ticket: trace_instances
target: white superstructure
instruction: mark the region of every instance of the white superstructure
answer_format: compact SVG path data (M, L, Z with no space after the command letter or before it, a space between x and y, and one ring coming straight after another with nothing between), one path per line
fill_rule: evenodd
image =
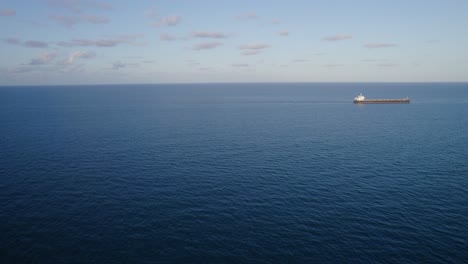
M355 97L354 100L355 101L364 101L365 100L365 96L362 95L362 92L361 94Z

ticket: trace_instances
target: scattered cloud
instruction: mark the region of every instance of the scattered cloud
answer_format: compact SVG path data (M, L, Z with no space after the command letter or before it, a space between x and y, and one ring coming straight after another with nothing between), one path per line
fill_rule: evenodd
M178 25L182 20L182 16L176 15L171 15L165 16L165 17L160 15L153 9L149 9L144 12L144 16L151 20L152 20L152 25L157 27L174 26Z
M183 17L175 15L170 15L172 16L169 16L157 19L157 20L154 24L154 25L159 27L168 26L174 26L180 23Z
M5 43L13 45L20 45L21 43L21 41L19 39L15 38L5 38L7 39L2 39Z
M113 47L122 44L135 44L135 40L139 37L141 36L138 35L120 35L122 36L117 36L109 38L95 39L75 39L68 41L64 41L58 42L57 46L58 45L64 47L86 46L105 47Z
M393 43L370 43L363 45L367 48L383 48L396 47L397 45Z
M363 59L362 62L381 62L386 61L386 59Z
M48 43L40 41L31 40L25 41L21 41L20 39L14 38L7 38L2 40L4 41L4 42L11 45L17 45L29 48L46 48L48 47Z
M127 65L126 64L119 61L118 62L114 62L112 65L112 69L117 70L122 69L120 68L125 68Z
M158 16L157 12L152 9L148 10L145 10L144 12L144 16L152 19L157 19L158 17Z
M55 53L43 52L45 53L41 53L38 57L31 59L29 65L42 65L50 63L53 60L57 57L57 54Z
M34 48L47 48L48 46L49 45L45 42L39 41L26 41L21 44L25 47Z
M265 44L247 44L249 45L244 45L239 47L239 49L244 50L257 50L264 49L269 47L269 45Z
M280 31L277 33L281 36L288 36L289 35L289 31L287 30L284 30Z
M238 20L254 19L258 18L256 14L257 13L251 12L249 13L241 14L234 17Z
M249 67L249 64L243 63L239 63L235 64L231 64L232 67Z
M49 19L50 19L60 25L71 28L80 23L85 23L100 24L107 23L110 21L108 17L84 14L84 10L108 10L112 9L111 4L94 0L48 0L49 6L57 8L61 8L71 12L74 14L55 14L49 15Z
M36 67L32 65L23 65L7 69L7 73L14 74L20 74L27 73L39 70L44 70L44 69L40 67Z
M352 38L352 35L347 34L343 35L338 34L338 35L327 36L322 38L322 41L338 41L350 39Z
M60 25L67 27L72 27L80 21L80 19L76 16L57 15L51 15L48 17L52 20L53 20Z
M377 66L382 67L394 67L399 66L399 64L391 63L380 63L382 64L377 64Z
M112 69L114 70L118 70L124 68L126 68L132 66L138 66L138 64L136 63L126 63L119 61L115 61L117 62L112 63Z
M273 19L272 22L274 24L281 24L281 21L278 19Z
M66 73L80 72L84 72L85 70L85 64L73 64L73 65L63 68L62 66L59 71Z
M160 40L163 41L174 41L178 40L178 38L172 35L165 33L161 34L160 35Z
M187 66L192 67L199 66L202 64L194 60L188 60L186 61L187 65Z
M307 59L295 59L291 61L294 63L300 63L309 62L309 60Z
M68 56L68 57L66 61L67 64L72 64L74 63L76 59L80 58L84 59L88 59L96 57L96 55L94 52L84 51L76 51L72 53Z
M344 66L344 64L324 64L323 67L326 67L331 68Z
M97 40L87 39L76 39L66 42L59 42L58 45L64 47L85 46L107 47L111 47L118 46L116 45L123 43L119 40L115 39L101 39Z
M1 10L0 11L0 16L14 16L16 13L16 11L11 9L3 9Z
M241 52L241 55L246 56L256 55L260 53L260 50L243 50L245 51Z
M57 62L56 65L61 67L73 64L78 58L87 59L93 58L97 56L94 52L86 51L76 51L69 54L68 57L63 58L62 60ZM32 59L28 65L32 66L36 66L40 65L51 64L58 56L59 58L59 54L55 52L44 52L39 55L39 56Z
M97 24L108 23L110 20L106 17L100 16L96 16L90 15L85 17L85 20L90 23Z
M218 42L203 42L205 43L201 43L194 45L192 49L195 50L200 50L213 49L223 45L222 43Z
M90 15L82 16L70 15L72 16L66 15L50 15L49 18L54 21L58 24L67 27L71 28L72 27L79 23L85 22L95 24L100 24L107 23L110 21L107 17Z
M193 32L192 35L192 37L197 38L214 38L216 39L225 38L229 37L225 34L220 32Z
M66 9L72 12L77 13L81 13L85 10L87 9L102 10L108 10L112 9L112 5L106 2L102 2L93 0L49 0L48 2L49 6L53 7Z
M241 53L241 55L246 56L256 55L258 54L264 49L269 47L269 45L265 44L246 44L248 45L243 45L239 47L240 50L244 50Z

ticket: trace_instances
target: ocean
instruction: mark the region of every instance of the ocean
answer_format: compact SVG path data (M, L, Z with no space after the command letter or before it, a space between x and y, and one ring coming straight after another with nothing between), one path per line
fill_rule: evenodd
M462 263L468 261L468 83L248 83L242 84L186 84L0 87L0 263ZM411 104L357 105L351 101L361 92L368 98L411 98Z

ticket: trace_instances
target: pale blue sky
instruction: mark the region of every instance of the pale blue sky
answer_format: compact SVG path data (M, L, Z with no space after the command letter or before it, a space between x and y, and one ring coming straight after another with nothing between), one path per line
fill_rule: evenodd
M269 1L177 0L155 1L48 0L0 0L0 85L47 84L141 83L196 82L395 82L468 81L468 0L424 1L376 1L366 0L346 1Z

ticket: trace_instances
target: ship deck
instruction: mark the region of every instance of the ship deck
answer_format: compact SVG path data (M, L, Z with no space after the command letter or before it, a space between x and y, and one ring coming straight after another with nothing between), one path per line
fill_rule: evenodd
M410 102L409 98L406 98L402 99L368 99L359 101L355 100L354 103L359 104L381 104L396 103L394 104L410 103Z

